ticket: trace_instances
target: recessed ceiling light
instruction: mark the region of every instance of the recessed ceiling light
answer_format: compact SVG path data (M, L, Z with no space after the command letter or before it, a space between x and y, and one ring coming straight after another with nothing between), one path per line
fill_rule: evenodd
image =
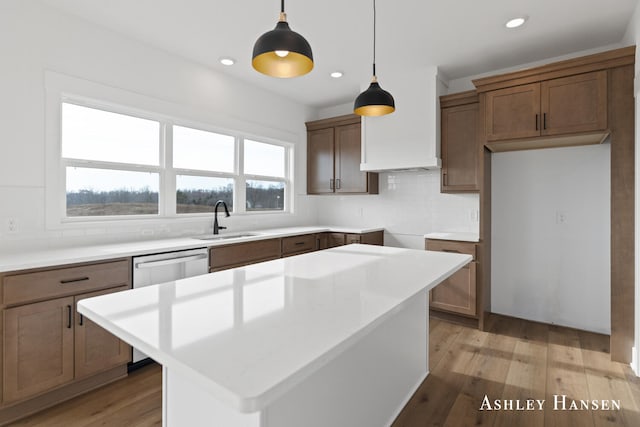
M343 76L343 73L340 71L335 71L330 74L330 76L333 78L339 78Z
M220 63L226 66L230 66L234 64L235 62L236 61L232 58L228 57L223 57L219 59Z
M510 20L506 22L505 26L510 29L516 28L521 26L526 22L527 18L526 16L521 16L523 17L517 17Z

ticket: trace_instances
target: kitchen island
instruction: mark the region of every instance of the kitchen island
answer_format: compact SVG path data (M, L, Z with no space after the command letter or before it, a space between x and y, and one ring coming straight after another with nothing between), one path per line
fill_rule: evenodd
M382 426L389 425L428 373L428 291L470 261L471 257L466 255L363 245L350 245L157 285L83 300L78 303L78 311L123 340L146 353L163 366L163 423L167 426L244 426L248 427L325 426Z

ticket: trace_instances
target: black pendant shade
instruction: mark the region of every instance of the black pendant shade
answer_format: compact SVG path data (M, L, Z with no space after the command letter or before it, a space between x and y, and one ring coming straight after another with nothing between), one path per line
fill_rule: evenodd
M357 97L354 104L354 113L363 116L380 116L392 113L395 109L395 104L394 99L390 93L381 88L376 80L374 79L368 88Z
M252 64L253 68L262 73L273 77L284 78L296 77L306 74L312 70L314 65L312 51L308 42L298 33L291 30L286 20L286 15L284 11L284 0L281 3L280 19L275 28L259 37L253 48Z
M375 56L376 46L376 5L375 0L373 0L374 23L373 27L374 31L373 38L373 76L369 87L357 97L354 103L354 113L363 116L380 116L389 114L395 111L395 102L393 96L388 92L381 88L377 81L376 72Z

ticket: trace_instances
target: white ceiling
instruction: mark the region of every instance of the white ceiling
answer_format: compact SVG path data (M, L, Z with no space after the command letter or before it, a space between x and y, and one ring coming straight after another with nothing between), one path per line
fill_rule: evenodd
M315 68L310 74L294 79L274 79L258 73L250 66L253 44L260 35L275 27L281 2L274 0L40 0L51 6L164 50L189 59L305 104L318 107L340 104L352 100L370 79L372 55L372 0L289 0L285 4L290 26L308 40L313 49ZM421 0L377 0L378 33L377 40L377 70L383 86L385 68L438 65L442 73L451 79L463 77L617 43L622 39L637 0L442 0L437 2ZM529 21L520 29L508 30L503 25L509 18L525 14ZM221 56L231 56L238 61L233 67L224 67L218 61ZM344 77L337 80L328 76L334 70L344 71Z

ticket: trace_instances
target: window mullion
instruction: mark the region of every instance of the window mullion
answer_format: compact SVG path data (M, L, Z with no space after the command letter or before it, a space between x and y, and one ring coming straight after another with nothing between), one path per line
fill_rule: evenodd
M172 216L177 214L176 201L176 175L175 170L173 167L173 127L171 122L164 122L163 125L164 130L163 135L163 167L163 182L161 194L161 198L163 202L164 212L164 216Z
M294 150L290 147L285 147L285 179L286 177L284 196L285 197L284 204L284 210L293 213L294 207L293 199L294 189L293 176L294 172L293 167L293 154Z
M236 139L236 150L238 159L236 165L236 170L237 176L235 180L234 203L234 211L238 213L246 213L246 179L244 173L244 138L239 136Z
M130 164L124 163L105 162L93 161L88 161L76 159L62 158L62 163L63 167L72 167L96 169L120 170L124 171L161 173L163 167L159 166Z

